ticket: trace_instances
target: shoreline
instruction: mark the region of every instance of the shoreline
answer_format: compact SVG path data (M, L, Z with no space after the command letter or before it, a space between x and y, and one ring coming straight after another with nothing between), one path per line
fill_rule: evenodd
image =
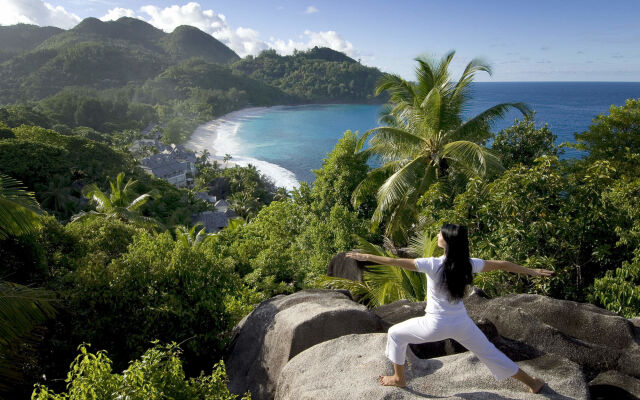
M200 125L194 129L189 139L183 146L198 153L205 149L211 153L210 161L215 160L222 164L223 168L253 165L263 175L267 176L279 187L285 187L288 191L299 187L299 182L294 173L278 165L242 154L244 149L235 137L244 120L258 116L266 111L290 106L279 105L267 107L249 107L234 111ZM233 157L228 163L222 163L225 154L229 154Z

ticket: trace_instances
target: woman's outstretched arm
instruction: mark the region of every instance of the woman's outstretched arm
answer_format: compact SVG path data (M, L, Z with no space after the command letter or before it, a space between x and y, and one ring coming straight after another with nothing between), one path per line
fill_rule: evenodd
M373 262L377 264L389 265L398 267L413 271L418 271L414 259L404 258L395 258L379 256L369 254L353 252L349 252L345 255L348 257L354 259L358 261L366 261Z
M514 273L525 274L533 276L551 276L554 272L549 270L543 269L532 269L512 263L513 262L498 260L484 260L484 269L480 272L485 272L495 270L501 270Z

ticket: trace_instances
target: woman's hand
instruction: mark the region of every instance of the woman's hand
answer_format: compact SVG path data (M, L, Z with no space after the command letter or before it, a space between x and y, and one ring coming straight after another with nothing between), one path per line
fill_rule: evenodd
M533 276L537 276L546 277L550 276L554 274L554 272L549 270L543 269L530 269L529 275Z
M346 252L346 257L354 259L358 261L368 261L369 259L369 254L354 252L348 252L347 254Z

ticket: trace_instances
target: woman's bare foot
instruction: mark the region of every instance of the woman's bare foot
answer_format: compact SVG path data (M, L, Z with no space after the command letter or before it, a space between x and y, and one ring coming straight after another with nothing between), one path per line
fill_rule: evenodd
M392 376L379 376L379 381L380 385L387 386L405 387L406 383L404 379L398 378L400 377Z
M533 383L534 384L530 386L530 391L533 393L537 393L544 387L545 383L545 381L537 377L532 377Z

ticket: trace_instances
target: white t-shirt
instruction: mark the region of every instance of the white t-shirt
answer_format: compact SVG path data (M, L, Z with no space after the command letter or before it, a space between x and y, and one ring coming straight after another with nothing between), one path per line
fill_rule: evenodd
M427 274L427 304L425 310L429 314L456 315L460 313L466 313L466 308L461 300L454 303L448 300L448 291L440 285L442 273L441 267L444 261L444 256L440 257L422 258L415 259L415 263L418 271ZM484 260L476 258L470 258L472 267L472 272L477 273L481 272L484 266Z

